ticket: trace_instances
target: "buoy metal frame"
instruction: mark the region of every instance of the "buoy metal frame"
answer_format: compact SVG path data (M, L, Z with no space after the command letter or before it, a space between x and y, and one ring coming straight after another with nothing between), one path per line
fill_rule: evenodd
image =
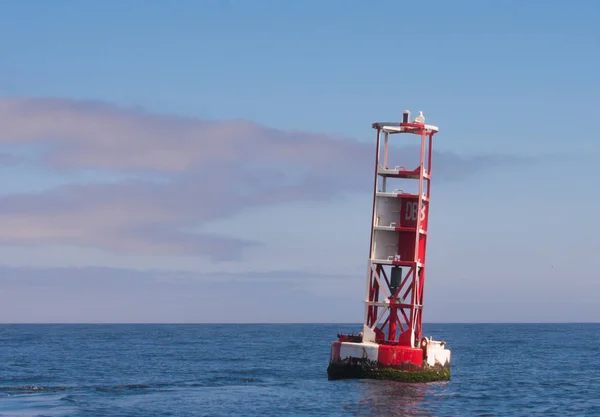
M424 296L426 248L428 229L431 183L431 166L433 137L439 130L437 126L409 121L405 122L376 122L371 125L377 131L370 249L367 276L367 286L363 330L358 334L338 334L338 340L332 343L328 374L328 379L357 378L387 379L408 382L427 382L450 379L450 354L445 342L422 337L422 317ZM420 159L419 166L411 170L389 163L390 137L402 134L420 136ZM400 187L391 187L390 183L399 180L411 180L418 184L416 192L406 192Z

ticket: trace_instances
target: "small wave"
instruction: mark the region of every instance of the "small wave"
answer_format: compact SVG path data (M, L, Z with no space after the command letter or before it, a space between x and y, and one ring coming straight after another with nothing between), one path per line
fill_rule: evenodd
M267 382L262 379L254 377L226 376L215 376L204 380L197 381L186 384L186 386L191 387L212 387L232 385L259 384L263 384Z
M78 402L70 395L66 395L68 396L61 397L60 400L60 401L64 401L70 403L74 403Z
M150 386L145 384L126 384L124 385L120 385L104 387L96 387L96 390L101 391L109 391L122 390L126 390L145 389L150 388Z
M39 393L48 393L64 391L70 389L71 387L62 386L58 386L36 385L23 385L19 386L5 387L0 387L0 393L3 393L9 396L20 395L27 395Z
M264 380L254 377L247 377L227 376L218 376L210 378L210 381L215 382L232 382L253 383L260 383L264 382Z
M54 386L32 385L28 385L24 386L6 386L0 387L0 392L22 392L22 393L43 391L48 392L53 392L62 391L72 388L67 386Z

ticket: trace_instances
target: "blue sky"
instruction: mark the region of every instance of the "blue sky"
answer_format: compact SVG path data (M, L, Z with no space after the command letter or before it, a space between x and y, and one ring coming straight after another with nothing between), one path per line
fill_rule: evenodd
M371 122L399 119L403 109L423 110L427 121L440 126L435 147L425 321L599 321L600 251L599 135L595 130L600 92L600 6L595 2L412 2L304 1L183 1L59 2L26 1L6 3L0 16L0 267L0 322L91 321L212 322L216 321L361 322L369 236L371 168L375 137Z

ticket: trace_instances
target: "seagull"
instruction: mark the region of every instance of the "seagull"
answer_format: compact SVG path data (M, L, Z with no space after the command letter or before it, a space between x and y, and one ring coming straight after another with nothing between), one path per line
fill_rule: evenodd
M416 117L415 117L414 121L415 123L424 124L425 119L422 111L419 111L419 115Z

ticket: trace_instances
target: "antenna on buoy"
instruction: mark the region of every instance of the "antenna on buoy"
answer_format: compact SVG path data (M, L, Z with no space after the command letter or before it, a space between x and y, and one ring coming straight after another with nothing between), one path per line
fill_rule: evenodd
M389 379L411 382L445 380L450 379L450 363L451 353L443 342L425 338L422 334L422 315L424 304L425 263L430 201L432 147L433 137L439 130L437 126L426 124L422 110L411 123L409 110L405 110L402 115L402 122L375 122L372 126L377 132L377 137L370 244L367 274L367 289L363 330L358 334L340 334L337 341L332 343L328 379L353 378L366 378ZM410 171L399 165L389 164L389 141L406 135L420 139L420 156L418 166ZM412 183L417 189L415 193L404 192L409 188L392 184L401 181Z

